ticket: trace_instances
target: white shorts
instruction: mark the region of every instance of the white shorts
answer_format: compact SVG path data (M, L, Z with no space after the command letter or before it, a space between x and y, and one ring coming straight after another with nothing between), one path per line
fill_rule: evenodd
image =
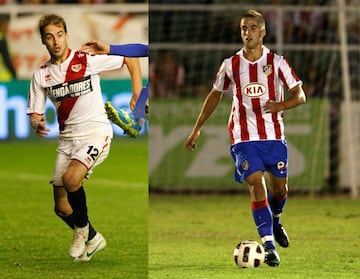
M57 150L57 157L55 163L52 179L51 179L50 183L56 186L63 186L63 182L62 177L65 172L67 167L71 160L76 160L82 163L88 170L85 178L89 178L90 175L95 167L103 162L107 157L109 153L110 149L111 137L100 137L89 138L82 140L59 140L59 144Z

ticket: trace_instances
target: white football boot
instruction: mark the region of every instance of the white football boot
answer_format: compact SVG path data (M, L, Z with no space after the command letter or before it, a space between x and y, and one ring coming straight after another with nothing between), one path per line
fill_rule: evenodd
M97 232L94 238L89 241L86 243L86 247L84 253L79 257L74 260L76 261L90 261L92 256L106 247L106 241L104 237L103 237L101 233Z
M89 230L89 225L88 223L85 227L81 228L79 228L75 226L75 228L73 231L73 238L71 246L69 250L69 255L75 259L79 257L84 253L86 246L86 242L88 238Z

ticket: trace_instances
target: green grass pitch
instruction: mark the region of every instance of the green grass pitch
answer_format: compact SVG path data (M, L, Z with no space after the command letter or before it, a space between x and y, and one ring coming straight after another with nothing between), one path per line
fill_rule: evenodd
M252 239L261 242L259 238L251 216L250 205L250 199L247 195L223 196L212 195L208 196L176 196L156 195L150 194L149 202L149 278L154 279L170 278L175 279L191 278L196 279L274 278L278 279L307 278L325 279L332 278L359 278L360 266L360 248L359 237L360 215L359 201L340 198L312 198L290 197L283 216L283 221L290 238L290 248L278 248L281 259L280 267L273 268L264 264L258 268L248 269L238 269L233 260L233 249L242 240Z
M265 265L255 269L238 269L233 261L232 255L235 245L242 240L249 239L259 240L251 217L249 196L199 196L183 195L173 196L151 195L148 201L147 150L147 140L143 138L136 139L114 138L109 158L96 169L85 185L88 199L89 215L96 229L103 233L109 245L88 263L76 263L67 255L72 233L53 212L52 190L48 182L51 174L55 156L56 141L46 140L27 142L0 143L0 153L3 159L0 164L0 188L1 192L0 221L0 268L0 278L124 278L179 279L190 278L194 279L271 278L357 278L360 270L359 240L360 209L357 201L343 198L313 198L290 197L283 219L291 241L290 247L286 249L280 248L281 264L278 268L271 268Z
M76 263L68 256L68 251L72 238L72 232L53 212L52 188L48 181L51 175L56 152L57 142L52 140L39 140L32 142L0 142L0 152L2 159L0 165L0 187L1 191L0 222L0 268L0 278L113 278L148 278L148 247L147 243L148 235L147 211L148 203L147 138L132 139L115 137L113 141L110 154L107 160L95 169L89 180L85 182L85 186L88 202L89 216L95 228L103 234L107 241L107 248L95 255L89 263Z

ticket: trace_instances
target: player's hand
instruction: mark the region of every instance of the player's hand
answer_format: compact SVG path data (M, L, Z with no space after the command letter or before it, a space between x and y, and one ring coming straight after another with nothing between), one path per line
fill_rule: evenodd
M34 127L36 134L43 137L47 135L51 131L47 128L46 127L46 120L44 116L42 116L42 118L34 123Z
M189 151L193 151L196 147L196 140L198 139L200 135L200 131L193 131L185 141L184 144L184 148Z
M273 100L268 100L264 106L263 108L266 113L271 113L278 112L282 110L282 106L281 103L278 103Z
M82 45L82 47L78 50L87 53L91 55L102 54L109 54L110 52L110 46L98 40L92 40Z

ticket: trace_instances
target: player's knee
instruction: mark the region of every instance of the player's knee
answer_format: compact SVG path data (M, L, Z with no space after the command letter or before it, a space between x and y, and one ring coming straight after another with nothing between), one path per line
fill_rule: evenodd
M266 199L266 186L261 183L259 184L251 184L253 185L248 184L248 186L251 198L256 201L261 201L265 199Z
M72 211L72 209L68 206L55 205L54 210L55 214L60 217L65 217L71 215Z
M281 198L285 197L288 193L288 188L286 183L285 185L281 185L281 187L273 188L272 191L272 195L276 198Z
M78 180L75 175L74 175L70 172L65 172L62 178L63 182L63 184L66 190L70 192L73 192L79 189L81 185L81 181L78 181Z

